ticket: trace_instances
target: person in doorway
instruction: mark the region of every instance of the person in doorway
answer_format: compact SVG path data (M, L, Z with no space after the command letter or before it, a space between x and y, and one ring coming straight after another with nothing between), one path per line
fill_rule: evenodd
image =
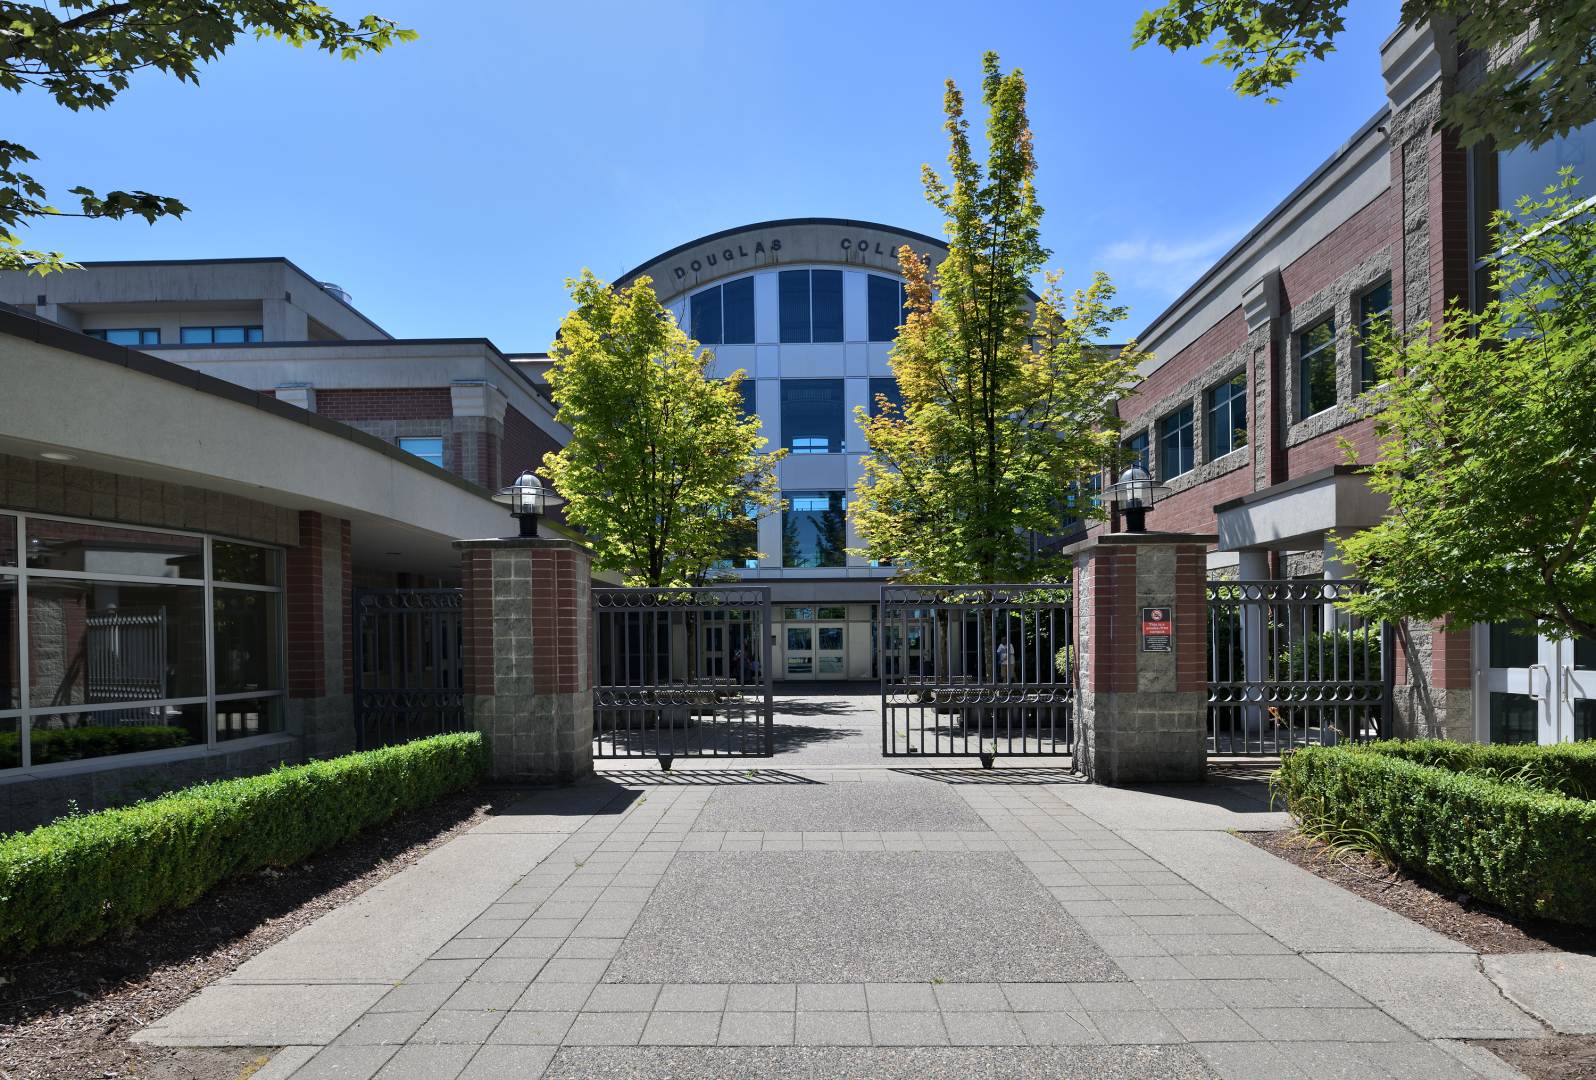
M1010 648L1006 642L1000 642L996 647L995 654L997 679L1005 683L1009 681Z

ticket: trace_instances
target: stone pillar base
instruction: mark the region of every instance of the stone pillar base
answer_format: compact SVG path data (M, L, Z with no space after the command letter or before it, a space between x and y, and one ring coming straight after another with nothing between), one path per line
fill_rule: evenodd
M1078 757L1078 770L1095 783L1110 785L1168 782L1184 783L1201 782L1206 776L1207 742L1205 725L1193 724L1193 718L1206 718L1207 693L1179 692L1135 692L1097 694L1091 722L1091 752Z

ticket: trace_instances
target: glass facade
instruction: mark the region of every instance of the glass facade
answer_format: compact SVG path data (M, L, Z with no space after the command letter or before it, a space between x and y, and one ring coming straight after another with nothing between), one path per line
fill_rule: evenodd
M1298 374L1299 419L1306 418L1333 407L1336 403L1335 331L1333 319L1327 319L1298 336L1299 355Z
M843 342L843 295L842 270L781 270L778 283L780 341L784 343Z
M841 453L845 451L845 419L844 382L840 379L782 379L781 384L781 426L782 446L795 454Z
M180 329L180 339L183 344L226 344L253 343L263 341L263 328L259 326L185 326Z
M138 346L157 345L161 342L159 328L116 328L114 329L91 329L83 331L87 336L118 345L137 347Z
M281 553L275 549L198 535L29 515L0 515L0 770L204 744L223 739L280 730L283 691Z
M868 307L868 340L875 342L890 342L895 340L899 328L907 322L906 287L898 280L878 275L870 275L868 279L867 303Z
M1248 409L1246 373L1242 372L1209 390L1207 394L1207 452L1210 461L1247 445Z
M444 440L440 437L402 437L397 440L398 447L407 452L441 468L444 467Z
M832 568L845 566L846 560L846 500L844 491L796 491L786 493L782 524L782 566L792 568Z
M1366 344L1376 329L1389 323L1392 303L1392 287L1390 281L1386 281L1365 292L1359 299L1359 331L1360 389L1366 390L1376 385L1377 377L1374 363Z
M880 399L884 398L894 406L894 415L902 416L903 398L897 379L891 377L871 378L869 383L870 405L870 414L873 418L881 414Z
M1163 417L1159 422L1159 459L1160 465L1159 480L1166 480L1190 471L1194 466L1194 418L1192 405L1186 405Z
M691 336L703 345L732 344L753 344L755 337L754 302L754 278L744 277L694 293L690 302Z

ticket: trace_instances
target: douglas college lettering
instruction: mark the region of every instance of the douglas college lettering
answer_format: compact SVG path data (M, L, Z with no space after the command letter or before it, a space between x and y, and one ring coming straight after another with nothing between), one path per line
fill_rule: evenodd
M768 253L774 257L782 251L782 240L773 238L768 244L764 241L754 241L751 252L745 243L726 247L717 252L708 252L701 257L692 259L684 266L677 266L672 269L673 276L679 281L684 280L689 273L700 274L706 267L713 268L722 263L729 264L739 260ZM897 249L878 240L860 239L856 240L844 237L839 243L845 259L851 254L858 256L874 255L886 260L896 260Z

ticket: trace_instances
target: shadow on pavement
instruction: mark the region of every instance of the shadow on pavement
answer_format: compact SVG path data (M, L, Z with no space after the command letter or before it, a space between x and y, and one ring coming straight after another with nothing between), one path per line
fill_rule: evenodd
M742 770L728 769L711 770L667 771L638 769L607 774L606 778L631 786L756 786L767 785L786 786L821 785L822 781L779 770L753 769Z
M893 768L892 772L949 784L1008 785L1081 784L1087 781L1067 768L1055 767L979 769L928 767L924 768Z

